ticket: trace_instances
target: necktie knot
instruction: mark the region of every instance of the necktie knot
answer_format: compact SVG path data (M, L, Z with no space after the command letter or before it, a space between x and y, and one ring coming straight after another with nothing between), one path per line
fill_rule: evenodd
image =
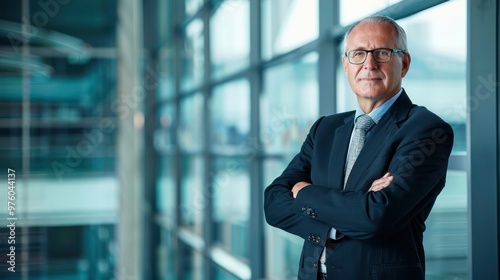
M356 121L356 129L360 129L364 131L365 132L367 132L375 123L372 118L368 115L364 114L364 115L359 116Z

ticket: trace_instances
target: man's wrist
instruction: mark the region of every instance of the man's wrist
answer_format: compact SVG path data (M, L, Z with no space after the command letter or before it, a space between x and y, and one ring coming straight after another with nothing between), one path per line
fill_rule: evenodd
M291 189L294 198L296 198L298 194L299 191L308 186L312 184L311 183L303 181L297 183L292 187L292 191Z

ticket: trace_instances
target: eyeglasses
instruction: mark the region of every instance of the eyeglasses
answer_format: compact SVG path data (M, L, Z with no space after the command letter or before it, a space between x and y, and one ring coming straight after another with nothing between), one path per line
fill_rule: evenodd
M402 50L398 49L378 48L378 49L368 50L353 50L345 52L344 56L345 55L350 63L356 65L363 64L366 60L368 53L372 53L373 57L376 62L382 63L386 63L390 61L393 53L406 53Z

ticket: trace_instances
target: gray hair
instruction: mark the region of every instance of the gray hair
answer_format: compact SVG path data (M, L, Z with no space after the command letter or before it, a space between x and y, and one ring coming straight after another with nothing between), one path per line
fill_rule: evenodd
M355 23L348 29L344 36L343 44L344 54L347 50L347 41L348 37L353 29L357 26L363 23L381 23L391 25L396 33L397 39L397 45L396 47L404 51L404 52L408 52L407 46L407 42L406 33L402 27L398 24L391 18L386 16L370 16Z

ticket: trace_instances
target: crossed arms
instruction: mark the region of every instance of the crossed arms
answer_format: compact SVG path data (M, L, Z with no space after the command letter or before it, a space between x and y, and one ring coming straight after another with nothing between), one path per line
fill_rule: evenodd
M360 179L358 190L343 190L315 183L310 177L315 154L315 147L322 139L314 139L318 124L314 125L304 143L300 152L292 161L281 175L265 190L265 213L267 222L271 225L305 238L310 234L311 230L323 237L327 237L330 228L334 228L338 231L352 238L361 239L377 239L399 231L418 215L423 221L427 217L437 196L444 186L448 160L453 142L453 133L450 126L439 119L430 119L426 116L428 120L426 124L409 122L407 129L402 128L389 138L379 150L381 157L374 160L378 163L373 164L370 177ZM427 153L415 165L415 155L421 153L423 143L430 143L433 149ZM306 215L303 210L305 205L314 209L314 215ZM411 170L401 169L409 164ZM436 138L436 131L440 133Z

